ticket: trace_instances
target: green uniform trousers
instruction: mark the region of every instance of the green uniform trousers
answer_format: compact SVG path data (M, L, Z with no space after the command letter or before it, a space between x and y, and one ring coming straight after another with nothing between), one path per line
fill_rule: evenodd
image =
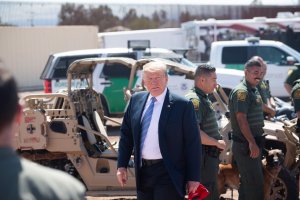
M240 174L239 200L263 200L264 194L263 195L264 185L263 170L262 166L261 157L255 158L256 159L250 158L249 154L250 150L249 151L248 143L242 143L236 142L234 141L232 145L232 149L235 161L237 162L238 169Z
M206 200L219 200L219 195L217 186L217 179L219 168L219 158L214 158L216 157L209 156L203 152L202 155L201 171L201 175L200 182L207 188L210 193L205 199Z

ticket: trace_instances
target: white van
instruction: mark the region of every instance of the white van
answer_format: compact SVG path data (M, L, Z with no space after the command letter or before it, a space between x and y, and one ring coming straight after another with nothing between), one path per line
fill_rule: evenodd
M41 76L44 81L44 89L46 93L52 92L56 92L67 87L66 73L68 67L73 61L84 58L101 57L126 57L136 59L136 60L144 58L165 58L188 66L195 69L196 65L187 60L183 56L166 49L155 48L139 50L134 50L126 48L108 48L106 49L94 49L57 53L50 56ZM124 99L123 89L128 85L131 69L124 65L120 64L105 63L97 66L93 74L94 89L101 94L101 99L107 116L123 114L126 106L126 102ZM194 84L193 80L186 79L185 75L169 70L168 73L169 75L168 88L173 92L180 95L184 95L192 88ZM219 83L228 91L238 84L243 77L243 73L237 70L218 69L217 71ZM133 86L141 85L142 79L142 71L136 71ZM83 81L78 81L78 85L74 85L74 87L80 87Z
M288 95L284 87L284 82L288 74L288 70L296 68L292 65L300 61L300 55L297 51L282 43L277 41L263 40L259 40L259 38L247 38L246 40L232 41L221 41L213 42L211 47L210 60L211 65L217 68L222 68L244 70L244 64L252 57L257 55L262 57L266 61L267 65L267 73L265 79L269 81L272 95L279 97L287 97Z

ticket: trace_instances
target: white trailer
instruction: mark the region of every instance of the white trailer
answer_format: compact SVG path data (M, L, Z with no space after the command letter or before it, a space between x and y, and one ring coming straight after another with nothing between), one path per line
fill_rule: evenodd
M140 30L126 31L112 32L108 32L98 33L99 48L127 48L127 42L130 40L149 40L150 42L151 48L156 48L177 49L181 49L186 48L184 37L184 33L182 29L178 28L166 28L162 29L156 29Z
M186 47L193 50L190 55L189 59L194 62L199 62L208 61L210 52L211 43L215 41L242 40L248 37L253 36L260 37L261 39L282 41L286 40L286 31L300 32L300 17L286 18L276 18L256 17L252 19L226 20L219 20L213 19L201 20L197 20L186 22L181 24L181 28L184 33Z

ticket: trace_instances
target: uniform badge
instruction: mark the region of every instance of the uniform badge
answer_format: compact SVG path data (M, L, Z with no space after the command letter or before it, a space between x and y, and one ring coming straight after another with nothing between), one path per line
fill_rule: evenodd
M240 101L245 101L247 96L247 93L244 91L238 91L237 94L237 100Z
M200 103L199 99L192 98L191 100L193 104L195 110L198 110L199 109L199 105Z
M293 98L296 99L300 99L300 89L299 89L295 90L295 92L293 94Z

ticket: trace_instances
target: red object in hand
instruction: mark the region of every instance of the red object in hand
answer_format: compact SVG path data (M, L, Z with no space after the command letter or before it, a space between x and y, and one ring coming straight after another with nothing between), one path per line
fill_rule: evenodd
M209 195L209 192L201 183L196 190L195 192L190 192L188 195L188 200L202 200Z

